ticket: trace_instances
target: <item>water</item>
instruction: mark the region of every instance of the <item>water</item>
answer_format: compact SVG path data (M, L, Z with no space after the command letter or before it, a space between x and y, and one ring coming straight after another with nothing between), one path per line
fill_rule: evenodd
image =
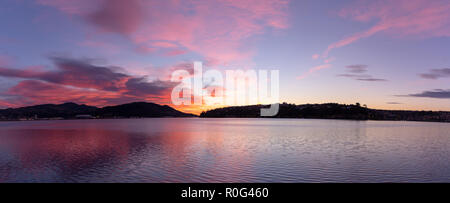
M291 119L211 119L189 118L157 118L153 119L49 121L17 122L0 122L0 182L450 182L450 124L444 123L369 121L315 120Z

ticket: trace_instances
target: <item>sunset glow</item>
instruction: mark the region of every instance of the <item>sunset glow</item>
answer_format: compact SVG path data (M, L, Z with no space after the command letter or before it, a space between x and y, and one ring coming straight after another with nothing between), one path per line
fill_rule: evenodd
M203 61L205 71L213 69L223 72L229 69L279 70L280 82L280 102L301 104L330 102L353 104L358 102L371 108L409 110L450 110L450 0L353 0L331 1L257 0L214 0L208 1L174 0L129 0L125 3L121 0L2 0L0 7L0 109L40 104L73 102L101 107L139 101L144 101L173 106L182 111L197 114L223 105L190 105L174 106L170 98L172 90L177 84L170 81L171 74L176 70L186 70L193 74L193 61Z

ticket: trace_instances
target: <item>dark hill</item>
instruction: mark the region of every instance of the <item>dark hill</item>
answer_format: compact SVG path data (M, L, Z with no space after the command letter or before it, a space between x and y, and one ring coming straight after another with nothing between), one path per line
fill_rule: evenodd
M183 113L166 105L162 106L154 103L136 102L137 103L132 103L115 106L111 106L102 108L98 108L93 106L81 105L73 103L66 103L57 105L53 104L48 104L25 107L0 110L0 120L24 120L47 119L53 119L57 118L61 119L84 118L120 118L143 117L190 117L195 115Z
M394 120L419 121L450 122L450 112L438 111L409 111L381 110L371 109L358 105L360 104L350 105L332 103L320 104L310 104L298 105L284 103L280 105L279 113L273 118L301 118L324 119L339 119L362 120ZM230 107L215 109L201 113L200 117L213 117L218 118L222 117L249 118L255 118L260 117L260 109L270 107L267 105L252 105L250 106L246 106Z
M362 120L367 119L368 109L357 105L344 105L331 103L327 104L310 104L300 105L288 104L284 103L280 104L279 113L272 117L281 118L314 118L337 119L349 119ZM269 105L252 105L250 106L226 107L212 110L204 112L199 116L204 117L244 117L251 118L260 117L260 108L269 108Z
M18 108L14 109L10 108L11 109L0 110L0 117L4 120L14 120L22 118L36 118L34 117L43 118L56 118L54 117L69 118L74 117L81 114L90 114L94 113L97 109L97 107L90 106L84 105L80 105L73 103L65 103L58 105L52 104L48 104L33 106Z
M110 106L102 108L97 111L97 115L101 117L190 117L194 116L194 115L181 112L170 107L166 105L163 106L158 104L141 102L135 102L137 103L132 103L115 106Z

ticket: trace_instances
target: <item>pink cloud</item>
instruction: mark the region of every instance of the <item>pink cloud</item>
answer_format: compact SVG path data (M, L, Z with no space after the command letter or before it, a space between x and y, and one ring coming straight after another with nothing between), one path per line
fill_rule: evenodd
M317 59L321 56L318 54L314 54L313 56L312 54L312 59L316 60Z
M335 57L331 57L326 59L325 58L324 63L330 63L334 61L335 60L337 59Z
M157 53L164 52L164 54L162 55L169 56L173 56L180 55L184 54L188 52L187 50L183 49L177 44L173 42L161 41L155 41L157 42L144 43L138 46L137 51L138 49L138 52L146 54L151 53Z
M112 54L116 54L120 52L120 47L113 44L96 40L87 40L80 43L78 44L81 46L94 48L99 49L108 53Z
M75 59L60 57L51 58L54 64L53 68L42 67L38 66L30 66L26 68L18 68L0 67L0 77L11 78L17 78L22 80L33 81L37 84L45 84L53 89L60 88L67 88L92 92L110 92L117 96L116 100L120 100L121 97L128 98L133 98L138 101L141 101L152 98L169 98L171 89L177 84L170 82L172 72L180 69L187 70L193 75L193 63L181 63L171 66L155 68L156 67L146 67L145 71L139 71L133 74L127 72L125 68L114 66L97 65L92 63L94 61L83 59ZM141 65L131 64L125 67L136 66ZM0 97L9 95L0 93ZM64 93L56 96L66 96ZM44 97L38 97L48 102ZM98 98L103 98L100 93ZM24 94L23 98L29 97ZM22 87L33 87L31 85ZM33 84L29 81L28 84ZM5 102L10 102L6 99ZM165 101L167 103L170 99Z
M23 80L8 90L5 94L15 99L4 100L0 100L0 106L13 108L17 107L41 104L51 103L55 104L68 102L72 102L102 107L102 106L122 104L130 102L141 101L155 102L161 104L166 103L170 103L170 98L167 96L171 93L161 87L160 95L156 95L148 94L148 90L146 89L141 90L147 83L139 81L135 81L136 83L126 91L106 91L93 89L75 88L76 87L51 83L38 80Z
M378 25L376 26L375 26L366 31L361 32L354 34L351 36L343 39L328 46L326 51L324 52L323 57L328 57L329 52L334 49L337 48L339 48L348 45L361 39L364 38L371 36L376 33L380 31L384 30L388 28L386 25Z
M243 42L253 36L264 33L269 29L283 29L288 27L287 16L288 0L243 0L239 1L229 0L212 0L208 1L178 0L152 1L134 0L125 2L120 0L105 1L101 0L82 1L62 0L38 0L42 4L55 7L68 14L80 16L92 25L102 30L121 34L127 37L139 47L147 47L156 48L151 44L156 41L161 41L176 44L181 48L201 54L207 59L213 59L223 63L244 60L248 59L253 53L252 48L244 46ZM163 48L167 48L166 44L159 43Z
M103 1L99 9L93 13L86 16L87 20L91 23L104 31L111 32L119 33L127 35L136 32L142 24L145 19L144 16L144 11L142 7L142 2L139 0L128 0L125 2L122 0L110 0L106 1Z
M102 1L96 0L79 0L75 1L71 0L36 0L37 3L42 5L55 7L56 8L65 13L79 15L84 15L94 12L97 6L98 7L100 2Z
M0 99L0 108L14 108L19 107L19 103L18 105L17 102L11 102L4 100Z
M108 99L120 98L120 94L116 92L103 91L80 89L35 80L25 80L8 90L8 94L15 96L19 96L21 98L15 100L16 103L20 103L20 106L25 105L30 105L46 103L55 103L74 102L86 104L96 105L100 105L100 106L108 104Z
M176 49L169 51L164 54L167 56L174 56L186 54L187 52L186 50Z
M171 42L159 41L157 42L150 43L153 44L151 45L155 47L166 48L175 48L179 46Z
M307 72L297 77L298 80L304 79L305 78L317 71L324 69L326 69L332 67L332 65L330 64L325 64L317 66L316 66L312 68Z
M331 50L351 44L363 38L366 38L378 33L383 32L391 35L403 37L446 37L450 36L450 5L450 1L446 0L436 0L432 1L426 0L362 0L346 8L342 9L339 13L339 16L366 23L375 22L373 26L367 30L356 33L330 45L322 56L326 57Z
M130 78L130 76L120 73L115 72L108 67L102 67L93 65L83 61L63 58L54 58L53 60L57 69L56 71L44 71L34 68L29 68L24 70L18 69L0 67L0 76L9 77L40 80L52 83L66 85L81 88L87 88L110 91L115 91L123 87L125 82Z
M154 53L158 50L157 48L148 46L146 45L139 45L136 49L136 51L143 54Z
M136 101L147 101L159 103L170 103L170 95L172 88L177 84L166 80L155 79L151 80L145 77L132 76L124 73L116 72L120 69L113 66L99 66L90 64L90 60L86 61L64 58L52 58L56 69L52 70L45 70L41 67L30 67L26 69L8 68L0 67L0 76L10 78L18 78L22 80L7 91L0 93L0 107L12 107L32 105L47 103L56 103L73 102L97 106L114 105Z
M5 66L11 63L11 58L7 56L0 55L0 66Z

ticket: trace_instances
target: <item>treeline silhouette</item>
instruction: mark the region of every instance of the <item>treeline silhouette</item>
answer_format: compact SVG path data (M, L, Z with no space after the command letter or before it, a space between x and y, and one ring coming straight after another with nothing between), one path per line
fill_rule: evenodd
M0 120L36 120L59 119L72 119L77 118L81 119L94 118L134 118L157 117L192 117L196 115L181 112L166 105L159 105L154 103L140 102L135 102L121 105L98 108L93 106L81 105L74 103L66 103L57 105L53 104L48 104L17 108L12 108L0 110Z
M60 105L49 104L17 108L12 108L0 110L0 120L37 120L60 119L91 119L95 118L99 119L110 118L137 118L160 117L193 117L196 115L184 113L166 105L159 105L154 103L140 102L125 104L100 108L72 103L58 104ZM381 110L371 109L358 103L349 105L336 103L314 104L305 104L301 105L281 103L278 114L271 118L298 118L321 119L337 119L360 120L394 120L417 121L450 122L450 112L438 111L411 111L389 110ZM207 118L260 118L260 114L261 108L269 108L269 105L252 105L248 106L240 106L220 108L200 113L200 117Z
M419 121L450 122L450 112L434 111L410 111L388 110L379 110L367 108L366 105L362 106L358 103L349 105L336 103L312 104L294 105L296 104L281 103L278 114L271 118L299 118L322 119L337 119L360 120L394 120ZM211 118L224 118L228 117L239 118L256 118L260 117L260 108L269 108L269 105L251 105L247 106L228 107L215 109L204 112L201 113L200 117Z

